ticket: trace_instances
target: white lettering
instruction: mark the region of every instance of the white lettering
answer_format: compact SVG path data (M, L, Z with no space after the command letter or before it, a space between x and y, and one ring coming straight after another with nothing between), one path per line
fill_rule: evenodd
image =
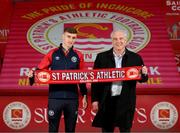
M63 78L66 78L66 74L64 73L62 73L62 80L66 80Z
M91 72L88 74L90 75L90 79L94 79L94 74L95 73Z
M175 11L180 11L180 6L172 6L172 10Z
M90 120L92 121L90 122L92 122L96 114L96 113L91 110L91 112L92 116Z
M161 75L159 71L158 73L158 66L154 67L149 67L150 76L151 75Z
M41 123L45 122L48 123L47 114L47 108L36 108L34 112L35 114L34 121L37 123Z
M20 76L27 76L27 75L30 70L29 68L20 68Z
M148 121L147 120L146 112L145 108L138 108L140 109L136 108L136 111L138 115L137 117L137 121L142 124Z
M80 120L81 123L85 123L85 119L84 121L83 117L85 114L85 110L83 109L79 109L78 113L78 117L77 122L78 124ZM81 115L80 113L81 111Z
M52 73L52 80L60 80L60 73Z

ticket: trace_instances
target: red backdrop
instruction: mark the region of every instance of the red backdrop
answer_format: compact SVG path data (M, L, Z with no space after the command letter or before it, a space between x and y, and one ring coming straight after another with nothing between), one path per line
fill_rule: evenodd
M179 44L179 28L177 31L177 37L173 30L173 25L179 25L178 12L179 4L161 0L145 1L147 0L135 0L127 1L123 0L118 2L104 1L93 2L89 0L83 1L69 1L51 2L20 2L15 5L11 25L9 38L5 53L3 65L0 76L0 89L1 95L6 95L0 97L4 101L1 105L1 115L0 120L2 124L0 130L5 131L47 131L46 109L47 101L47 95L48 91L47 86L38 85L30 86L26 76L29 69L36 66L44 55L51 49L58 46L61 41L61 35L63 28L70 25L77 27L79 34L79 38L74 46L83 52L86 63L86 67L91 68L97 53L111 48L110 32L114 29L123 29L127 31L129 36L128 45L129 49L139 53L143 57L144 61L148 68L149 74L149 79L147 83L137 85L137 108L134 122L133 131L180 131L178 118L179 110L179 106L180 80L178 70L175 64L179 64L180 51ZM85 111L80 109L77 127L77 131L100 131L91 127L91 118L93 114L90 110L90 97L89 100L89 108ZM11 10L12 6L5 6L8 9L0 8L2 14L7 10ZM5 22L1 21L9 26L9 21ZM14 112L18 112L17 115L12 115ZM8 20L9 16L8 14L5 19ZM27 116L31 113L31 117L24 117ZM7 27L0 23L5 29ZM1 43L3 46L3 50L5 45ZM4 38L7 42L7 37Z

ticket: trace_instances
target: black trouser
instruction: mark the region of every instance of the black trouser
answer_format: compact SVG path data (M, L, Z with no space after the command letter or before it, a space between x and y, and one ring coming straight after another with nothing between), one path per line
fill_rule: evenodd
M48 102L48 114L49 128L49 132L58 132L59 129L60 119L62 115L62 111L64 115L65 127L65 132L75 132L75 128L77 119L78 111L78 99L49 99Z

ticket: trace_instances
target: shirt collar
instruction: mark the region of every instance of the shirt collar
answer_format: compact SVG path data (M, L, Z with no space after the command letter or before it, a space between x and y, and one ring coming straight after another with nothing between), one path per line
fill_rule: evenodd
M60 47L65 54L66 56L68 54L71 49L73 49L73 45L70 49L66 50L62 45L62 44L61 42Z
M115 57L121 57L125 54L125 50L122 54L118 54L118 55L113 51L114 58Z

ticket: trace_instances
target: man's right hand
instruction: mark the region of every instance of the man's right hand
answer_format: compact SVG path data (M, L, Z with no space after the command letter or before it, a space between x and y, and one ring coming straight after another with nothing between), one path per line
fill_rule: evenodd
M32 79L34 71L31 69L27 75L30 79L31 77Z
M97 112L99 108L99 103L100 102L96 101L92 103L92 110L95 112Z
M29 84L32 86L33 85L35 81L34 80L34 74L36 69L34 68L32 68L27 75L29 79Z

